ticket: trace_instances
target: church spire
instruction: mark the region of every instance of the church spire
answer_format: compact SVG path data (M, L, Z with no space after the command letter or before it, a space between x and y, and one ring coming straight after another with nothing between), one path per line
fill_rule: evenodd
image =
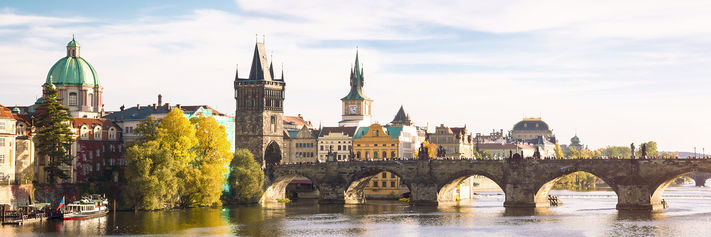
M80 57L80 46L76 40L74 34L72 36L72 40L68 43L66 47L67 51L67 57Z

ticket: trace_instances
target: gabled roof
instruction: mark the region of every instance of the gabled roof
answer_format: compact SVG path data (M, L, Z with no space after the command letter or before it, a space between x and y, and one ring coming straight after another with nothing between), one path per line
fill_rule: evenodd
M121 111L117 111L103 117L115 121L136 121L145 120L147 117L158 114L166 114L170 112L173 108L167 108L167 106L157 106L154 110L153 106L144 106L127 108Z
M13 113L12 113L11 109L8 108L1 105L0 106L0 118L7 118L14 119Z
M301 126L306 126L311 127L312 125L310 121L308 121L304 120L300 115L298 116L283 116L283 123L292 125L292 124L299 128L303 127Z
M352 138L354 134L357 128L358 127L323 127L320 131L318 137L322 137L327 136L332 133L342 133Z

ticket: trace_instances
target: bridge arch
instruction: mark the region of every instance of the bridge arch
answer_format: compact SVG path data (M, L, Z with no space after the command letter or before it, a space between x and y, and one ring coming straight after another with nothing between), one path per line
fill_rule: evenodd
M657 204L661 204L663 192L678 178L682 176L688 175L695 172L711 173L711 170L707 169L704 167L692 167L684 169L664 175L659 176L659 178L652 181L652 185L651 187L653 190L650 198L650 202L653 206ZM707 179L701 178L703 182Z
M260 203L276 202L280 199L284 199L287 198L286 189L290 182L296 179L301 179L305 178L311 181L316 190L320 190L319 184L317 183L317 179L312 178L307 175L302 173L296 172L296 173L274 177L273 181L269 183L265 189L265 191L260 199Z
M503 191L505 186L501 177L496 176L483 171L467 170L463 170L465 171L460 171L443 179L444 181L442 184L438 185L437 200L439 203L446 202L451 202L456 201L456 196L455 198L454 191L458 185L468 178L476 175L485 177L493 181Z
M561 170L553 174L544 181L536 185L538 188L534 196L534 200L537 207L545 207L550 206L549 195L550 191L555 185L559 181L566 176L576 173L581 172L585 173L590 174L601 180L607 184L615 193L618 198L618 204L620 196L619 197L618 188L610 177L608 177L595 170L576 168L569 167Z
M410 184L403 177L398 171L384 167L369 167L361 169L360 171L353 173L347 181L347 187L344 194L345 204L362 204L366 202L366 190L369 185L373 188L386 189L392 190L391 192L398 192L399 188L403 185L409 190L411 190ZM374 183L373 179L379 180L377 184ZM393 194L399 197L398 193ZM385 175L384 176L375 177L379 175Z

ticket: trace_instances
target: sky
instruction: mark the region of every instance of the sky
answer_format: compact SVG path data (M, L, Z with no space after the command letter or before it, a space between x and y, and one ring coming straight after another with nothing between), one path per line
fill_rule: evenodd
M589 148L654 141L665 151L690 151L711 148L711 128L709 124L711 95L711 1L626 1L506 0L498 1L456 0L443 4L439 1L404 0L382 1L285 0L189 1L162 0L152 1L28 1L0 0L0 104L7 106L32 104L41 94L41 87L51 66L65 55L65 46L74 33L82 47L81 56L95 67L104 90L105 110L117 110L121 105L156 104L158 93L170 104L206 104L224 113L234 114L235 104L232 85L237 67L244 78L248 75L256 38L264 39L277 73L284 71L286 84L285 115L301 115L315 124L335 127L340 119L341 98L349 92L349 71L358 48L365 75L364 93L373 99L373 117L380 123L390 123L401 104L417 125L465 126L474 133L486 133L500 129L509 130L524 117L540 117L550 125L561 144L567 144L576 133Z

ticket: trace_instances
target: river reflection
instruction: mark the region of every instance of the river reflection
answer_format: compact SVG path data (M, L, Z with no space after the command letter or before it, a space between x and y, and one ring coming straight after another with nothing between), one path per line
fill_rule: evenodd
M613 191L577 192L555 190L550 193L556 195L564 202L563 206L539 209L503 209L503 194L494 192L481 192L475 200L468 200L436 206L415 207L395 201L370 201L363 205L318 205L315 200L300 200L291 204L274 203L263 206L243 206L227 208L206 208L153 212L124 212L110 213L107 217L78 221L52 221L21 226L0 226L0 236L57 235L154 235L158 234L192 236L204 235L273 236L429 236L475 235L498 236L707 236L711 229L707 222L711 219L711 189L692 187L671 187L663 196L671 206L662 213L634 212L620 212L615 209L617 198Z

